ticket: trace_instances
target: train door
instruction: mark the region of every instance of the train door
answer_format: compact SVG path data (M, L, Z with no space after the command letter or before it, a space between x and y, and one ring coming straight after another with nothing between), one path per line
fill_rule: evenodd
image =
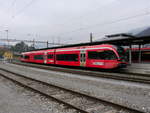
M47 52L44 52L44 64L48 63L47 62Z
M86 50L81 50L80 53L80 66L85 66L86 64Z

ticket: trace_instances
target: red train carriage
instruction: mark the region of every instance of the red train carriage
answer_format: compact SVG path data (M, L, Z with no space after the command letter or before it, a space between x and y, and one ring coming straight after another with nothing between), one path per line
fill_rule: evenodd
M43 58L44 54L44 51L31 51L33 52L28 52L22 53L21 61L26 62L39 63L44 63L44 56Z
M149 63L150 61L150 48L148 47L143 47L145 48L141 48L141 62L144 62L147 63L145 62ZM137 62L139 62L139 48L132 48L132 61L136 63ZM126 49L127 53L128 53L129 53L128 51L128 49ZM129 54L128 54L128 56L129 58Z
M23 62L30 62L31 57L30 59L30 53L22 53L20 60Z
M52 49L48 50L44 50L44 63L47 64L55 64L55 49Z
M80 66L80 47L74 47L72 48L66 48L56 49L55 55L56 59L55 60L55 64L60 65L76 66Z
M46 50L36 51L27 52L23 53L23 58L21 58L21 61L28 62L42 63L49 64L63 65L70 66L79 66L90 67L107 69L111 69L119 67L123 67L126 66L126 58L124 49L118 46L111 45L107 44L102 44L104 45L86 46L77 47L67 48L50 49Z

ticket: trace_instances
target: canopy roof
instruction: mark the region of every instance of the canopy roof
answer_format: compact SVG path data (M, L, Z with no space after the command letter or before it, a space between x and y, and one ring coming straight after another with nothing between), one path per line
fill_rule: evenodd
M135 37L150 37L150 27L142 27L144 28L140 28L129 31L127 34L131 35Z
M38 49L39 50L51 49L62 48L70 47L81 46L93 45L104 44L111 44L125 46L132 45L145 44L149 44L150 42L150 27L143 27L145 28L140 28L132 30L126 33L115 34L111 35L106 35L106 37L98 41L95 41L91 43L92 42L86 43L73 44L61 46L48 48Z
M144 27L142 28L138 28L130 31L126 33L115 34L111 35L106 35L106 37L109 37L104 40L108 39L106 40L109 42L115 44L121 45L125 45L134 44L132 45L141 44L146 44L150 43L150 27ZM113 42L110 42L111 41Z

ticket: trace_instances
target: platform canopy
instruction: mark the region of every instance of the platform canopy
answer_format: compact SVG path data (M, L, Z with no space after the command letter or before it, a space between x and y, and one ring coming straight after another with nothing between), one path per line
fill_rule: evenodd
M150 26L148 27L140 28L133 30L130 31L126 33L122 33L109 35L106 35L105 38L100 39L102 40L97 40L92 42L82 43L76 44L72 44L60 46L47 48L39 49L36 50L40 50L50 49L63 48L71 47L82 46L95 45L102 44L111 44L124 46L135 45L150 44Z
M135 37L150 37L150 27L143 27L141 28L135 29L128 32L127 34L131 35Z
M114 34L110 35L106 35L105 38L103 38L99 40L94 41L91 43L92 42L87 43L83 43L70 45L63 46L66 47L81 46L90 45L105 44L103 43L112 44L124 46L135 45L150 44L150 26L148 27L138 28L125 33Z
M150 27L142 27L144 28L140 28L132 30L126 33L115 34L111 35L106 35L107 38L105 40L106 42L119 45L131 45L129 44L134 45L145 44L149 44L150 42Z
M140 28L132 30L126 33L117 34L111 35L107 35L107 41L110 41L110 43L120 45L124 45L129 46L130 50L129 48L129 64L133 63L132 62L132 45L139 45L139 47L138 52L139 50L138 58L138 62L141 63L142 54L141 49L141 45L148 44L150 44L150 27L142 27L144 28Z

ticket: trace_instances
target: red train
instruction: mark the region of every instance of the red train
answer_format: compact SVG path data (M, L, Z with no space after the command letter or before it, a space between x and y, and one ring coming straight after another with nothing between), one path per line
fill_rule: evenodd
M141 48L141 62L148 63L150 63L150 47L145 47ZM132 48L132 62L136 62L135 63L139 62L139 48ZM127 53L128 53L128 52L127 51Z
M80 66L97 68L108 69L112 69L120 67L126 67L127 63L126 58L125 51L122 47L113 45L105 44L101 44L103 45L85 46L74 47L64 48L59 48L53 49L39 50L27 52L22 53L21 61L26 62L38 63L47 64L63 65L70 66Z

